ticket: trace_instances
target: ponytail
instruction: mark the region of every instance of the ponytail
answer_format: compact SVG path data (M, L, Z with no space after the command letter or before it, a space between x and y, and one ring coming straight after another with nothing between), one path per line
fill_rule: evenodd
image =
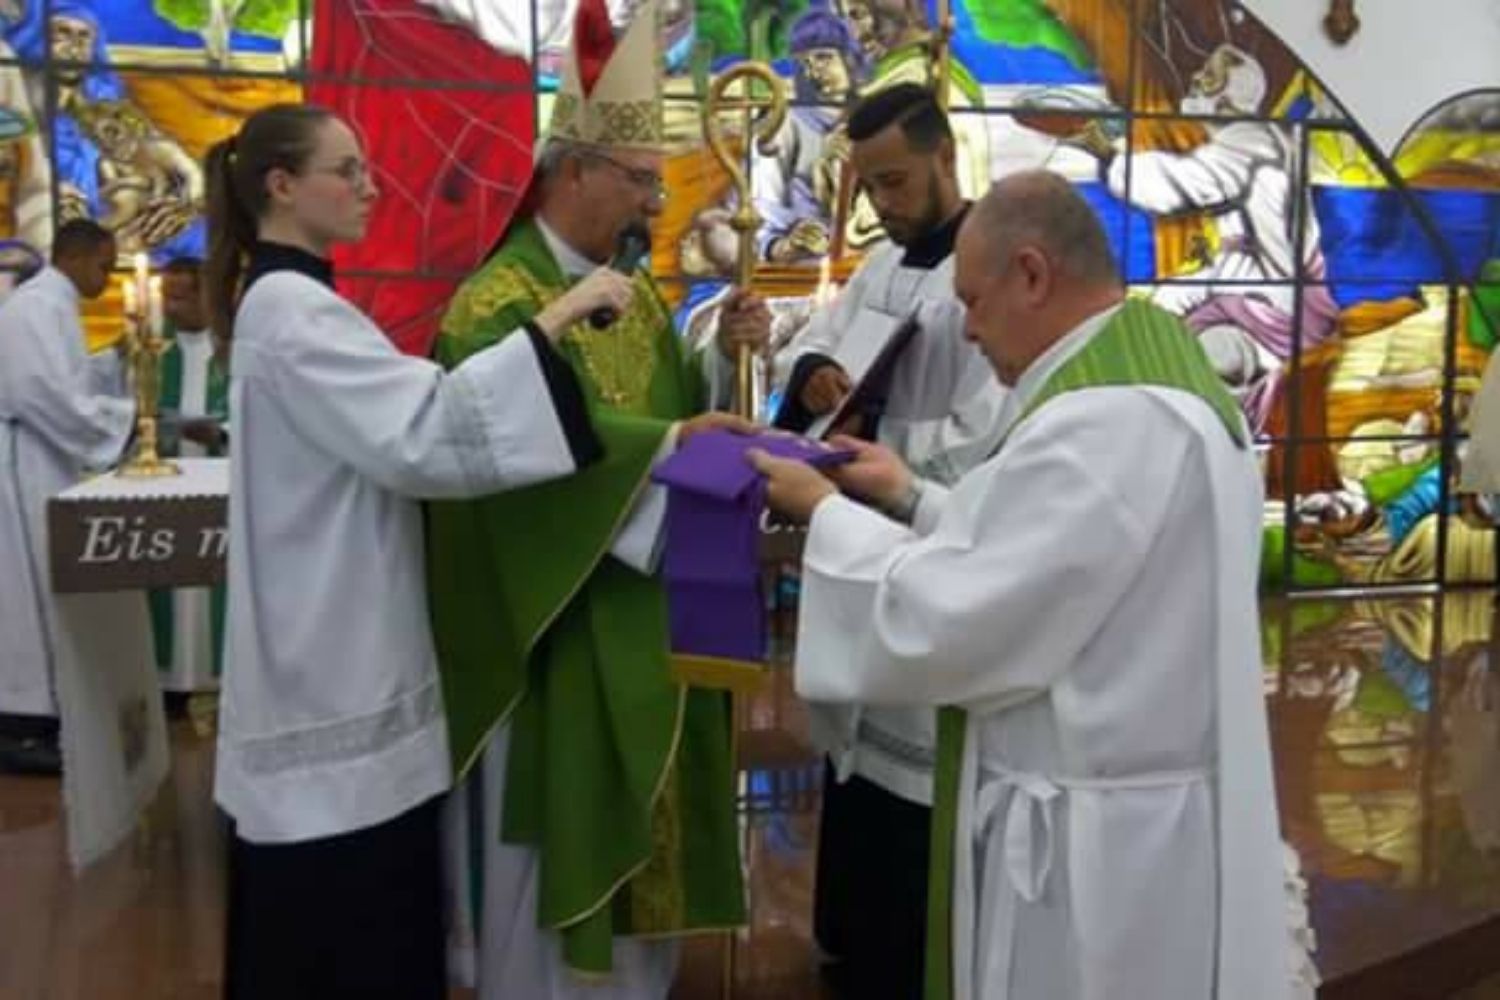
M256 240L257 224L235 191L236 139L232 136L210 147L205 160L206 212L209 246L204 268L203 293L206 311L214 338L221 351L226 351L232 336L233 317L238 303L245 258Z
M206 209L209 249L204 268L203 295L210 326L220 350L226 350L232 337L233 320L242 290L246 258L257 240L259 224L269 204L265 178L275 168L298 174L306 167L316 146L316 129L334 117L330 111L317 106L284 104L267 107L248 117L238 134L212 146L205 157Z

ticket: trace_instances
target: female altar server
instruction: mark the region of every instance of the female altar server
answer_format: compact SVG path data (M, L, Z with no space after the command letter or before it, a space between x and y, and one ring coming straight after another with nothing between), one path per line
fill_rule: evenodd
M205 294L216 335L231 338L231 478L228 637L215 795L232 819L226 995L234 1000L337 998L421 1000L445 997L438 800L451 783L447 736L428 621L420 498L478 496L569 474L599 455L580 389L551 343L563 330L598 307L628 307L630 281L605 271L584 281L527 326L527 336L507 339L446 374L435 364L399 353L371 321L334 291L330 247L362 237L377 190L355 134L337 117L314 106L277 106L259 112L208 154L210 250Z

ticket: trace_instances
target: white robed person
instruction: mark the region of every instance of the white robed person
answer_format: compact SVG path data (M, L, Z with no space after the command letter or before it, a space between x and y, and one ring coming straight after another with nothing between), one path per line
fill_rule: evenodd
M78 483L89 470L102 470L118 462L133 425L133 402L96 391L80 319L80 303L102 295L115 262L115 240L105 229L83 219L62 227L54 240L51 265L32 278L0 306L0 530L0 561L8 576L0 590L0 719L3 723L3 769L57 773L60 763L56 740L58 672L63 661L74 664L95 639L122 661L134 654L151 657L144 599L137 593L57 597L51 590L45 508L50 497Z
M960 194L953 129L929 88L903 82L870 94L853 107L847 126L855 172L890 240L873 250L835 301L819 310L788 350L793 359L777 426L800 431L830 417L908 316L921 324L878 390L866 383L860 394L873 402L853 415L859 436L885 444L926 478L948 485L986 458L998 442L999 419L1007 391L995 380L983 355L962 337L966 313L953 288L955 240L971 206ZM819 841L814 924L819 948L839 965L826 971L856 995L914 996L921 986L935 723L931 707L811 705L813 740L828 757ZM867 836L872 827L885 831L878 844Z
M1291 989L1281 850L1261 682L1255 584L1259 549L1261 486L1244 418L1181 322L1147 302L1127 301L1102 228L1082 198L1057 175L1027 171L999 182L966 222L958 243L957 291L969 308L968 332L1012 391L1007 436L996 454L949 489L914 478L886 448L847 440L859 453L839 479L881 509L859 504L821 477L759 455L773 507L809 521L796 673L799 694L820 701L940 706L927 995L932 1000L1097 1000L1120 997L1166 1000L1279 1000Z

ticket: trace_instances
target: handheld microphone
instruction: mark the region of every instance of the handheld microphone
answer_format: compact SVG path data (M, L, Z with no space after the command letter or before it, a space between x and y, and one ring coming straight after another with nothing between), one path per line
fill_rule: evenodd
M636 221L628 225L618 236L615 254L609 266L622 275L632 276L650 252L650 233L644 222ZM615 323L619 317L616 310L606 306L594 310L589 317L589 323L595 329L603 329Z

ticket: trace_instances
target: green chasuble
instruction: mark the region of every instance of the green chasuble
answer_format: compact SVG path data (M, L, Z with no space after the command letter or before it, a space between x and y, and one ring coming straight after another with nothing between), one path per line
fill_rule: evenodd
M174 592L166 588L148 591L148 601L158 669L163 675L170 675L173 669L176 642ZM176 340L175 331L169 331L172 342L161 358L159 401L159 412L170 413L180 411L183 379L183 356ZM228 374L222 362L216 357L209 361L204 411L207 416L223 421L228 418ZM226 593L223 584L212 587L208 607L213 647L211 673L214 679L222 674L223 643L226 603Z
M1067 392L1115 386L1159 387L1184 391L1203 399L1219 416L1239 447L1247 447L1248 433L1239 407L1211 366L1199 342L1177 317L1143 300L1128 300L1105 327L1043 383L1008 433L1055 397ZM935 767L925 1000L950 1000L953 995L953 939L952 914L958 804L967 711L945 706L938 712L938 742Z
M540 851L539 926L561 932L565 962L582 973L608 973L614 935L664 935L737 926L745 920L729 752L730 706L724 693L683 688L671 677L665 592L661 584L611 557L610 545L648 481L654 458L672 422L701 411L706 397L702 374L687 358L652 279L641 273L631 309L605 331L580 324L562 337L557 348L579 376L605 458L571 477L474 501L445 501L428 504L429 589L456 775L466 775L499 727L510 724L510 752L504 792L502 839ZM496 255L460 289L446 316L436 349L438 360L449 368L481 348L513 334L569 285L534 221L516 223Z

